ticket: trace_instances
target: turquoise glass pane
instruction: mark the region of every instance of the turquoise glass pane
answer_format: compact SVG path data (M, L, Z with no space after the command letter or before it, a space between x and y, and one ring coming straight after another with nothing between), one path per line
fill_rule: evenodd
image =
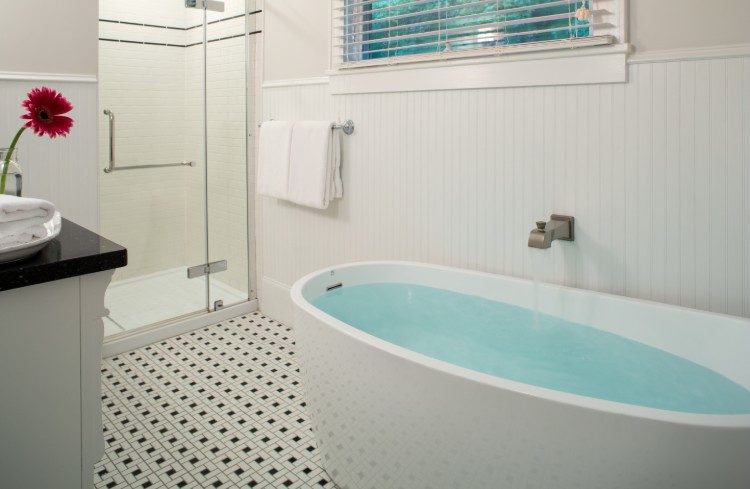
M556 0L504 0L476 5L476 0L439 0L414 4L414 0L384 0L373 2L363 14L366 22L362 40L361 59L370 59L440 52L447 49L457 50L546 41L590 36L588 21L578 21L571 15L582 3L562 3ZM522 22L532 18L539 18L538 21ZM521 11L507 11L521 7Z

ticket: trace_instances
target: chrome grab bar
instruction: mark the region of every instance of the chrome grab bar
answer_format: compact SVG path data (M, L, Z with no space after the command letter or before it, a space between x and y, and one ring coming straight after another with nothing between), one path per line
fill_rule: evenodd
M106 173L111 173L115 168L115 151L114 146L115 116L113 112L108 109L104 109L104 114L108 116L109 132L109 163L108 167L103 171Z
M115 127L115 115L110 109L104 109L103 113L108 116L109 128L109 160L108 167L103 170L106 174L115 171L131 170L138 169L183 166L193 166L196 164L192 161L186 161L178 163L174 163L158 165L153 164L143 165L136 165L121 167L115 167L115 143L114 139Z

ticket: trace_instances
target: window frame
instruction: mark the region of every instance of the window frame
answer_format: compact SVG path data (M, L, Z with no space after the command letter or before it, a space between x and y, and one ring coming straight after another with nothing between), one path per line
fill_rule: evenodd
M502 49L470 49L458 51L380 58L373 62L368 60L346 63L334 61L343 58L343 48L339 50L334 46L333 14L336 3L346 0L331 0L330 5L329 68L328 73L332 94L372 93L454 89L609 83L622 83L627 81L627 59L632 50L627 38L628 0L612 0L617 5L615 42L604 44L596 40L597 36L575 39L571 41L560 42L560 46L550 46L558 41L509 45Z

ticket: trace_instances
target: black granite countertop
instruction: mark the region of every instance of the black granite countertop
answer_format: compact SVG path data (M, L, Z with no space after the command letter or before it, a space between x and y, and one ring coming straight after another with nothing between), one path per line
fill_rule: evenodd
M0 291L8 290L83 275L127 266L127 249L96 234L68 220L63 218L60 235L34 256L23 260L0 265Z

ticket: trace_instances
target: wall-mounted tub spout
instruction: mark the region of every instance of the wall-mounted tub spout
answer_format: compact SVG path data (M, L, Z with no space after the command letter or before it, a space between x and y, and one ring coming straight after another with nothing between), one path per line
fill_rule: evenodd
M574 241L574 217L552 214L549 222L541 221L537 221L537 228L531 231L528 242L528 246L533 248L546 249L551 247L552 241L557 240Z

